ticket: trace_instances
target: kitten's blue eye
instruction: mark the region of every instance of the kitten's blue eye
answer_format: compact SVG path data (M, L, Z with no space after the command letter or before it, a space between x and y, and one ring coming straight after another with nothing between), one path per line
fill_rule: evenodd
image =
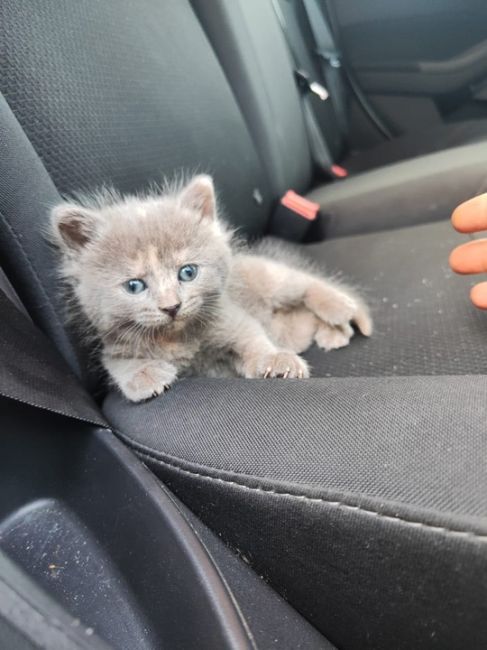
M188 264L181 267L178 272L178 278L180 281L187 282L191 281L195 279L198 273L198 266L193 264Z
M139 279L130 279L123 285L127 292L133 294L139 294L147 289L147 284L143 280Z

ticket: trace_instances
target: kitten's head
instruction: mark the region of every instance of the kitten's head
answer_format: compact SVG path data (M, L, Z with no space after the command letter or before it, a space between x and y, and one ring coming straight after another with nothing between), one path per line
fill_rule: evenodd
M182 330L190 324L208 320L224 287L231 259L230 234L217 217L214 188L210 176L195 176L184 188L142 197L120 197L113 193L104 192L79 203L66 202L53 209L51 221L55 241L63 253L63 274L72 286L79 306L101 335L122 327L132 326L138 330L164 327L170 330Z

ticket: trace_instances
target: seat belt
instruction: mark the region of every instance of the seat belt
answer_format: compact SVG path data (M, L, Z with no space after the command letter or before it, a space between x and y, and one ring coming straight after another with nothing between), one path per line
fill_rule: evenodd
M0 395L32 406L92 424L102 428L109 428L96 404L69 367L54 345L12 301L0 289Z
M329 100L329 92L322 84L312 79L309 73L303 69L293 45L285 19L277 0L272 0L272 5L280 26L292 60L294 65L294 73L297 85L299 89L302 102L305 125L313 161L318 169L334 179L343 178L348 175L347 171L335 163L333 159L321 129L315 113L319 108L319 104Z
M320 57L323 73L323 77L328 88L335 111L338 126L343 137L348 137L348 127L346 97L346 91L343 78L341 55L336 46L334 38L319 4L319 0L303 0L303 4L315 44L315 52Z
M302 0L305 11L315 44L315 52L320 58L322 64L323 76L328 87L335 111L338 125L343 136L347 137L348 129L347 108L345 78L346 79L359 105L383 137L389 140L393 139L393 134L376 112L361 89L355 77L345 64L325 15L321 0Z
M302 101L305 123L312 156L313 160L320 171L325 171L327 175L334 179L346 178L349 175L347 170L334 162L332 158L327 144L324 138L312 105L314 100L308 98L304 96Z

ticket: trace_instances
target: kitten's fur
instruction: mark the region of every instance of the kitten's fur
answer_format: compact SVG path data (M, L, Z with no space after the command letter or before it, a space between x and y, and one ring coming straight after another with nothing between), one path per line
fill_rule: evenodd
M56 243L62 251L62 275L71 286L77 303L96 331L102 345L102 361L112 380L129 400L140 401L163 393L178 377L188 374L222 375L225 367L246 378L268 377L305 378L309 376L308 365L298 354L315 342L326 350L346 346L353 334L352 323L365 335L371 335L372 324L367 307L359 296L347 287L306 270L300 261L289 259L289 252L272 243L248 250L236 244L230 231L218 217L212 179L202 175L193 178L187 185L140 197L130 196L123 198L112 192L104 192L78 202L66 202L53 209L52 228ZM198 264L199 272L193 282L178 281L178 269L185 264ZM138 295L130 295L122 284L132 278L143 278L148 288ZM182 305L175 318L162 310L178 303Z

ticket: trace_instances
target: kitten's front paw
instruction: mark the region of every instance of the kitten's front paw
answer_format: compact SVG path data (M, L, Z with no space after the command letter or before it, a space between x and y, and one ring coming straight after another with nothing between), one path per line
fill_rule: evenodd
M131 401L138 402L153 398L167 391L170 387L176 377L176 371L171 366L155 361L150 361L142 367L126 382L121 387L123 394Z
M281 351L273 354L255 357L246 361L244 365L243 373L246 378L282 378L286 379L291 378L309 378L309 369L307 364L303 359L293 352Z
M333 326L323 322L321 322L316 332L314 340L318 346L326 351L337 349L347 346L349 344L354 332L353 328L348 324L340 326Z

